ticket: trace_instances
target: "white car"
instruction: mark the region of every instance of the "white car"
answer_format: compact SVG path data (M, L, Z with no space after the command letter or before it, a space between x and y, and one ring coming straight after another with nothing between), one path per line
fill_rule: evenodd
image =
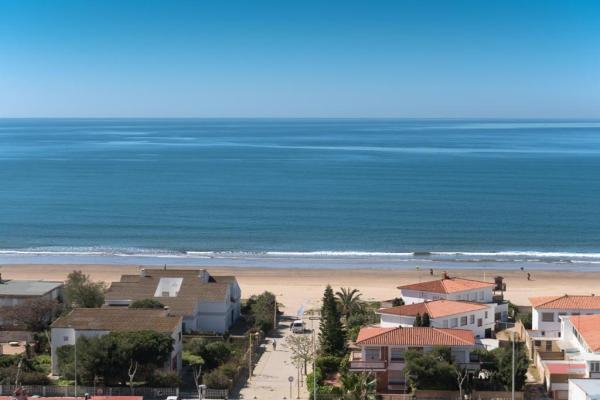
M290 326L292 333L304 333L305 330L304 323L302 320L294 320Z

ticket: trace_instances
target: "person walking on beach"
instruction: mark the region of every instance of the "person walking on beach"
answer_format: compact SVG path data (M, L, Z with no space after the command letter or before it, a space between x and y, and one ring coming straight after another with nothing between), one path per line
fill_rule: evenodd
M531 281L531 275L528 271L527 276L527 280L530 281Z
M432 268L430 268L429 273L430 271L430 276L433 276L434 274L434 272Z

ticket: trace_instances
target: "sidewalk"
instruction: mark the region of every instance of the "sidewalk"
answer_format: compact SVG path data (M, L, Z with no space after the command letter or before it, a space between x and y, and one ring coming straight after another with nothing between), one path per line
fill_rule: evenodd
M280 321L277 332L278 336L274 338L277 342L277 350L274 351L272 345L272 337L269 337L266 344L266 350L263 354L255 367L253 376L249 383L240 391L240 398L246 399L269 400L275 400L290 399L290 384L288 379L291 375L294 379L292 383L292 399L298 399L298 386L297 382L298 374L296 367L291 363L291 353L285 341L286 337L291 334L289 327L290 321ZM308 396L305 383L300 388L300 399L308 399ZM304 383L304 376L302 380Z

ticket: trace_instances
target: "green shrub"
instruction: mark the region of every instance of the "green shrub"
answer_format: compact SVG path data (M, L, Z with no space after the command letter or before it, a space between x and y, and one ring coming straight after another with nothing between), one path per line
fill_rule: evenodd
M169 372L155 371L148 381L148 385L155 387L179 387L182 383L180 378L177 373L173 372Z
M335 373L339 371L340 364L343 358L331 355L323 355L316 358L316 363L317 367L325 374Z
M231 362L224 364L218 368L227 376L227 377L233 380L235 377L239 369L238 365L232 362Z
M204 374L203 379L204 384L206 384L208 388L215 389L228 389L232 386L232 381L221 368L219 368Z

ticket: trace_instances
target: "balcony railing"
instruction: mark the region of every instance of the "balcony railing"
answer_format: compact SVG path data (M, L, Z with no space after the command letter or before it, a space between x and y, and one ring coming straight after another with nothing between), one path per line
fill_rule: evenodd
M385 370L387 365L386 360L356 360L354 361L350 361L350 369L353 370L367 371L372 370Z

